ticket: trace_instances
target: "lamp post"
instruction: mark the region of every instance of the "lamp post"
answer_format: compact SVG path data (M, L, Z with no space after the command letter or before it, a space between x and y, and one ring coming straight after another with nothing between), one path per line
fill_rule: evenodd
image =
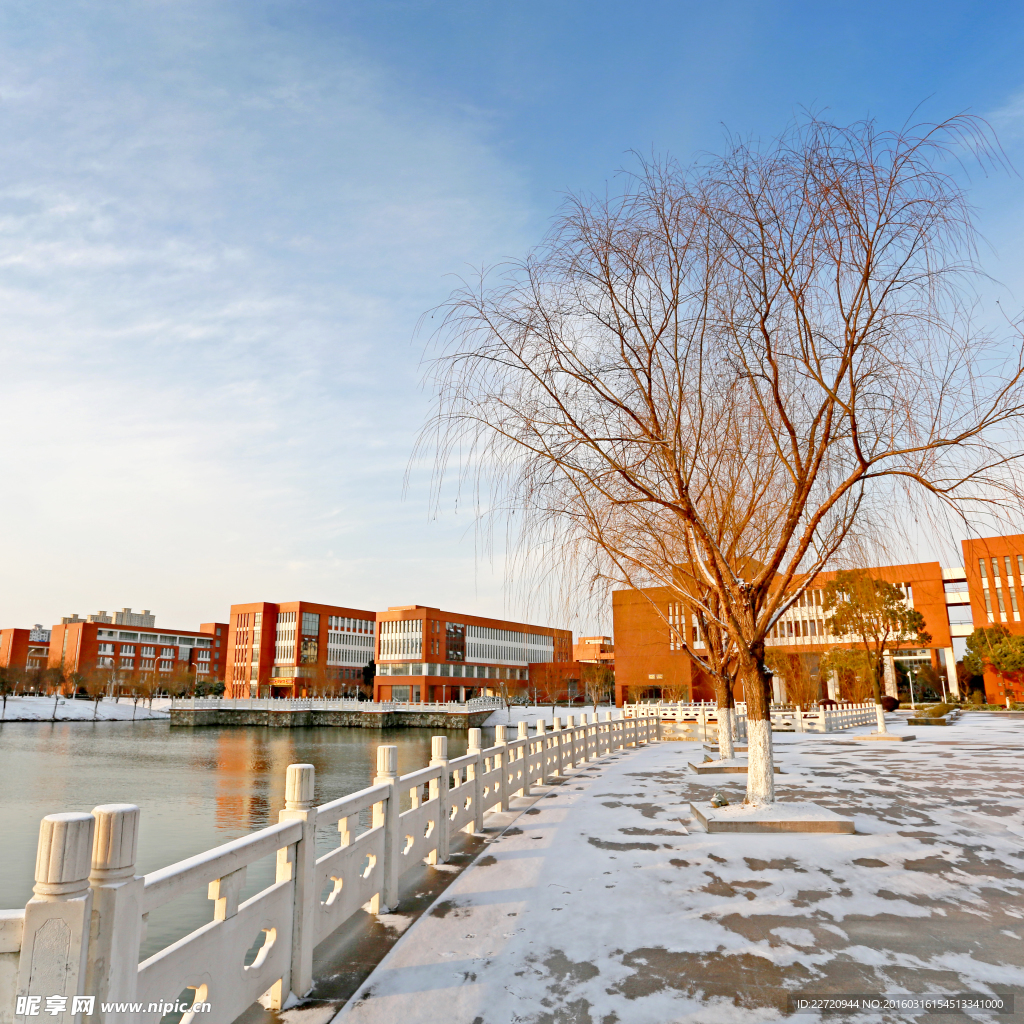
M908 668L908 676L910 689L911 703L911 709L916 711L916 707L914 693L914 668Z

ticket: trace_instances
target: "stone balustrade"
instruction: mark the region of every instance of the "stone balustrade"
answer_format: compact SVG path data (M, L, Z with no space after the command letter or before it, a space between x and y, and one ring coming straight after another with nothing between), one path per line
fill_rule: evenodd
M771 709L772 731L820 732L828 733L877 723L876 705L872 702L818 707L808 711L796 709ZM678 723L677 737L707 740L717 739L718 714L716 706L710 702L676 703L654 703L627 704L622 708L626 718L656 717L661 720ZM738 702L735 709L736 740L745 739L747 734L746 703Z
M153 1024L191 992L181 1024L229 1024L257 1001L275 1010L313 988L313 948L362 910L382 915L399 905L401 876L418 864L447 862L451 838L459 832L481 832L486 813L508 809L510 802L583 762L661 739L661 720L652 716L615 719L606 711L601 720L586 715L539 723L533 736L522 722L513 737L506 726L495 727L495 744L484 749L481 729L470 729L468 753L449 760L446 736L433 736L430 765L405 776L397 776L397 746L379 745L376 777L367 789L315 806L313 765L295 763L287 768L284 807L276 824L140 877L134 870L141 811L131 804L102 805L90 813L49 814L41 822L34 894L24 910L0 911L0 1024L27 1024L33 1000L45 1011L50 996L65 1004L47 1019L58 1024ZM212 921L138 963L147 917L154 910L204 887L213 906ZM248 866L276 853L276 881L247 900L240 899ZM323 856L316 856L316 829L337 828L337 845ZM251 962L245 963L261 935L263 941Z
M424 702L420 703L364 701L351 698L235 698L201 697L171 698L171 710L292 710L296 711L313 710L400 711L416 711L461 712L503 708L504 704L499 697L474 697L465 702Z

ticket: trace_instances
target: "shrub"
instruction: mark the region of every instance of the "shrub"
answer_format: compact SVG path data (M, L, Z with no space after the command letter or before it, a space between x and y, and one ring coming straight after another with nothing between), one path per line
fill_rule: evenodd
M927 708L919 708L917 711L917 717L941 717L953 709L955 705L949 704L937 704Z
M897 698L886 695L881 698L881 703L884 711L888 712L892 712L899 708L900 702Z

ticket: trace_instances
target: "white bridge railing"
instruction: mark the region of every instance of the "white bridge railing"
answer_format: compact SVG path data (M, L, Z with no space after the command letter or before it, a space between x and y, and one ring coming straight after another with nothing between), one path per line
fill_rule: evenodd
M817 707L809 711L798 709L771 709L772 731L785 731L827 733L877 723L876 705L872 702L867 703ZM673 721L680 726L679 731L696 739L717 739L718 713L717 706L709 702L689 703L649 703L627 704L623 705L623 715L628 718L656 717L663 721ZM739 702L736 706L736 739L745 739L747 734L746 703Z
M186 1009L181 1024L230 1024L256 1001L279 1010L292 995L301 999L313 986L313 947L362 909L379 915L399 905L401 875L418 864L447 862L451 838L460 831L480 832L487 812L508 809L510 801L583 762L660 739L661 719L649 717L612 720L608 711L600 722L595 717L538 724L534 736L522 722L514 739L497 725L494 746L481 748L481 729L470 729L468 754L448 760L446 736L433 736L430 766L398 778L396 745L379 745L374 783L364 790L314 806L314 766L294 763L287 768L284 807L278 823L140 878L134 871L140 812L134 805L110 804L86 813L52 814L41 820L34 895L24 910L0 911L0 1023L45 1013L56 1024L156 1024L167 1010ZM148 913L176 899L203 888L213 903L212 921L138 963ZM248 866L276 852L276 881L247 900L239 901ZM317 857L315 832L337 827L337 846Z
M250 710L269 711L317 710L400 711L462 713L489 709L495 710L505 706L499 697L474 697L465 702L426 702L422 703L361 701L353 698L224 698L204 697L172 698L170 709L201 710Z

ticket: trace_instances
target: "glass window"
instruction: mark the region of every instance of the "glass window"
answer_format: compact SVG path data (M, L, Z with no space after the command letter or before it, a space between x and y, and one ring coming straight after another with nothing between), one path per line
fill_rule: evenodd
M126 640L137 641L139 638L139 634L136 632L125 632L121 631L123 632L119 632L118 637L121 640Z
M987 580L986 563L984 558L979 558L979 567L980 573L982 580Z
M309 636L317 636L319 633L319 627L320 615L316 613L302 612L302 634Z
M966 592L968 589L967 580L946 580L944 583L944 589L945 593L955 593Z
M1018 575L1024 579L1024 556L1018 554L1016 557L1017 561L1018 571Z
M135 656L135 649L134 645L128 645L122 644L120 648L120 652L122 656L127 655Z
M151 646L143 646L141 649L142 656L147 657L151 657L155 656L155 648Z
M1012 610L1016 616L1019 612L1018 603L1015 589L1011 585L1009 592Z
M990 619L993 617L992 603L989 589L985 588L983 592L987 614Z
M1000 571L998 559L994 557L991 559L992 567L993 577L997 582L1000 577Z
M999 610L1002 615L1006 615L1006 610L1003 595L1002 588L997 586L996 589L996 593Z

